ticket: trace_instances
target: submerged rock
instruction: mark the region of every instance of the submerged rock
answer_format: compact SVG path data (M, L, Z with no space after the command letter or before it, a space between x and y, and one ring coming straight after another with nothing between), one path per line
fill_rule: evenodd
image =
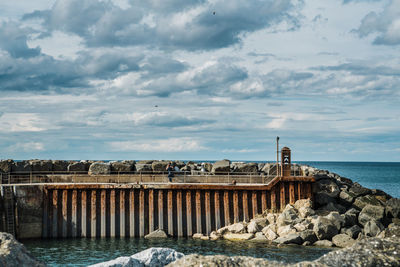
M46 266L45 264L35 259L28 251L23 244L19 243L11 234L5 233L0 233L0 266L8 266L31 267L39 267Z
M168 237L166 233L161 229L157 229L159 230L156 230L150 233L145 236L146 239L161 238L166 238Z
M254 237L254 234L250 233L239 234L235 233L227 233L223 235L223 238L228 240L237 241L244 240L248 240Z
M150 248L135 254L129 257L120 257L113 260L92 265L90 267L125 267L154 266L158 267L159 266L164 266L181 258L185 255L184 254L176 251L174 249L166 248Z

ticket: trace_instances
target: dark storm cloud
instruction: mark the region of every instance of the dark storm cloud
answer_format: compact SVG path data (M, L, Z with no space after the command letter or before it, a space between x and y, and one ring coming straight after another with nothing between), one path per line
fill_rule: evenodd
M255 31L283 21L296 24L297 20L291 13L297 8L290 0L270 1L252 0L247 1L233 0L222 0L211 3L204 1L180 1L176 0L166 1L131 1L132 6L126 9L122 9L108 1L86 0L63 0L55 3L51 10L38 11L25 15L25 19L39 18L43 20L43 25L47 30L44 36L56 30L77 34L83 38L88 46L113 46L146 45L164 49L206 50L226 47L240 42L242 34Z
M34 57L40 54L40 47L32 48L27 47L27 35L33 31L29 29L20 28L18 24L14 22L4 22L0 24L0 49L6 50L12 57L19 58L25 58Z
M361 24L358 29L354 30L360 37L365 37L371 34L377 34L376 38L374 39L373 43L377 45L400 45L400 27L398 22L400 18L400 1L396 0L392 0L385 8L382 13L370 12L362 19Z

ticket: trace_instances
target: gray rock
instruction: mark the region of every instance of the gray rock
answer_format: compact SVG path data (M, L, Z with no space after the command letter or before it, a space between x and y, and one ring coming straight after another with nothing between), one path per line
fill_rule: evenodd
M28 251L23 244L19 243L11 234L5 233L0 233L0 266L9 266L32 267L46 266L45 264L35 259Z
M102 162L95 162L90 165L88 173L90 175L105 175L110 174L110 164Z
M184 257L184 254L178 252L173 249L167 248L150 248L135 254L129 257L121 257L114 260L93 265L90 267L109 267L113 266L117 267L144 266L164 266L181 258Z
M292 205L288 204L280 215L278 216L277 221L277 225L280 226L288 225L293 224L296 219L298 219L298 216L295 209Z
M213 240L217 240L221 238L221 234L220 236L216 231L212 231L210 234L210 239Z
M226 159L222 160L221 160L214 163L212 168L211 172L215 174L225 174L230 172L230 161Z
M242 223L234 223L236 224L229 225L227 228L228 231L232 233L245 233L246 231L246 225Z
M111 162L110 164L111 172L114 173L129 173L135 170L135 162L133 161L123 161L121 162Z
M169 163L169 161L156 161L152 162L152 168L153 172L158 173L165 173L166 171L167 166Z
M352 208L350 210L346 211L346 213L344 215L345 222L345 226L352 226L357 224L358 222L358 216L360 212L356 209Z
M341 191L339 195L339 202L347 206L351 206L355 199L356 195L347 191Z
M59 172L63 173L61 172L66 172L68 171L68 167L69 163L68 161L60 160L55 160L52 163L53 167L53 171L56 173Z
M310 244L312 244L318 240L318 239L315 234L313 230L305 230L301 232L300 231L299 236L303 239L301 240L310 242Z
M312 209L308 207L300 207L298 210L299 215L301 218L305 218L311 216L315 214L315 211Z
M354 207L360 210L362 210L366 205L379 206L383 206L382 202L375 196L371 195L367 195L356 198L356 199L353 204Z
M378 221L382 219L384 217L385 211L384 207L380 206L366 205L362 210L359 215L358 220L360 224L365 226L365 224L369 221L374 220Z
M384 227L381 222L376 221L372 220L365 223L363 231L366 236L374 237L378 235L384 228Z
M12 171L12 166L14 165L14 161L10 159L6 160L1 160L0 163L0 172L8 173Z
M342 215L337 212L332 212L326 216L324 217L331 221L331 223L335 225L339 231L345 224L345 220L344 215Z
M341 231L342 234L346 234L350 237L354 239L358 237L359 233L363 230L357 225L354 225L349 228L342 228Z
M315 184L317 189L316 193L319 194L324 194L332 198L337 198L340 192L339 188L335 181L332 179L320 179L322 180L318 180ZM328 204L326 203L319 203L322 204Z
M135 164L136 170L136 172L139 173L152 173L152 165L150 164L137 163Z
M32 171L34 172L43 173L47 173L52 171L52 161L50 160L32 160L31 159L30 164L32 167Z
M347 266L364 267L387 266L400 266L400 257L399 253L400 249L400 241L393 239L389 239L369 238L356 242L353 246L331 252L321 257L314 262L322 265L323 266Z
M315 220L313 230L319 240L328 239L330 239L337 234L338 234L339 230L337 226L330 220L326 218L322 217L317 217L319 218Z
M324 206L320 208L320 210L331 211L335 211L341 213L342 213L346 212L346 208L341 205L334 202L331 202L329 203Z
M294 205L294 208L298 210L303 207L304 208L312 208L313 205L311 200L309 199L299 199L301 200L297 200Z
M32 167L29 162L24 160L25 161L14 162L14 164L12 166L12 172L28 173L32 171Z
M277 232L277 233L280 237L285 236L289 234L295 233L297 232L295 228L293 226L289 225L285 225L285 226L278 227Z
M355 182L350 188L349 191L351 193L356 197L363 196L371 193L371 190L363 187L359 184Z
M276 175L277 171L276 173L276 163L266 163L262 169L260 170L263 172L267 175Z
M166 238L168 237L166 233L161 229L157 229L159 230L156 230L150 233L145 236L146 239L151 239L156 238L154 239L161 238Z
M278 236L271 228L267 228L268 226L267 227L262 230L264 231L262 231L267 239L271 241L277 238L278 238Z
M68 171L71 172L83 173L88 171L87 166L88 165L84 162L73 162L68 165Z
M252 240L257 241L267 241L267 239L265 235L261 232L257 232Z
M332 238L332 242L335 246L340 247L348 247L354 244L356 241L349 236L345 234L338 234Z
M223 238L228 240L235 241L239 241L252 239L254 236L254 234L250 233L225 233L223 236Z
M303 243L303 239L301 238L299 234L295 233L291 234L289 234L285 236L281 237L276 238L278 239L273 240L274 243L281 244L296 244L300 245Z
M331 241L327 240L320 240L316 241L313 245L315 246L324 247L333 247L333 243Z
M261 230L262 228L257 225L256 220L255 222L254 220L250 222L247 226L247 232L250 233L255 233Z
M258 171L258 164L256 163L239 163L235 165L234 173L242 173L244 174L249 173L257 173Z
M400 218L400 199L396 198L390 198L386 203L386 216L390 218Z
M251 219L250 223L251 222L253 222L254 221L260 229L261 229L268 225L269 223L268 219L265 217L258 217L260 218L255 218Z

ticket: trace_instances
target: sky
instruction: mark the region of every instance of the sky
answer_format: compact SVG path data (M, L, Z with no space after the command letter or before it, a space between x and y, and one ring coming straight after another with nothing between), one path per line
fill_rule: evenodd
M91 159L95 160L152 159L214 160L220 159L269 161L276 158L276 136L280 136L280 144L291 148L293 161L400 161L400 0L262 0L46 0L0 0L0 159Z

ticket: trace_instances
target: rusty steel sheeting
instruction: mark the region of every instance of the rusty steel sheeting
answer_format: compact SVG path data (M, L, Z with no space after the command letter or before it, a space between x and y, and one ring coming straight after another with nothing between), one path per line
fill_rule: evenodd
M282 181L280 184L280 209L282 210L284 209L286 205L285 190L285 185Z
M271 208L274 212L277 208L277 206L276 203L277 205L276 198L276 191L274 187L270 192L271 192Z
M228 191L224 191L223 201L224 203L224 222L226 226L230 224L231 219L230 218L230 208L229 197L229 193Z
M243 213L243 219L245 222L249 222L249 216L248 199L248 193L247 191L243 191L242 194Z
M195 233L202 233L201 218L201 212L202 214L201 207L201 197L200 190L197 190L196 193L196 227L197 232Z
M214 191L214 199L215 217L215 229L217 229L221 228L221 217L220 200L220 192L218 191Z
M96 237L96 221L97 217L96 210L96 190L92 190L91 193L91 228L91 237Z
M261 206L262 212L264 211L268 208L267 205L267 191L262 191L261 196Z
M289 202L290 204L294 204L296 200L295 199L295 187L294 182L290 182L289 185Z
M72 207L71 216L71 228L72 226L71 232L71 236L73 237L77 237L77 223L78 207L78 203L77 198L78 198L77 194L77 190L73 190L72 192L72 196L71 209Z
M135 235L136 224L135 219L135 212L136 206L135 208L134 190L130 190L129 195L129 215L130 231L129 235L130 237L134 237Z
M159 190L158 193L158 211L159 229L164 229L164 196L164 192L163 190Z
M83 237L87 237L87 199L87 194L86 190L83 190L81 193L81 236Z
M53 218L52 227L52 236L53 238L57 238L58 236L58 223L57 225L58 219L58 206L57 208L58 202L58 192L57 190L53 190L52 193L52 220Z
M154 227L154 190L152 189L149 190L149 196L148 194L149 200L148 199L149 206L149 232L153 232L155 230Z
M126 233L125 228L126 230L125 221L125 190L120 190L120 213L119 211L120 217L120 237L125 237Z
M238 223L240 219L239 218L239 198L238 191L234 191L233 194L233 200L234 216L234 223Z
M183 191L179 190L177 192L177 206L176 204L177 210L177 221L178 237L182 237L183 235L183 218L182 211L183 207L182 202L182 192Z
M106 190L102 189L104 190L101 190L100 203L100 223L101 227L100 234L101 237L106 237Z
M116 235L116 209L115 205L116 199L116 192L113 188L110 193L110 237L115 237Z
M211 232L211 204L210 191L205 191L205 209L206 227L206 233L208 236Z
M192 191L188 190L186 192L186 204L187 228L187 234L188 236L192 236L193 232L192 227L192 205L191 196L191 192Z
M48 226L49 214L49 193L47 189L44 189L43 194L43 213L42 234L43 238L47 238L48 236L49 224Z
M168 190L167 195L168 219L168 233L169 235L173 235L173 198L173 192L172 190Z
M142 237L145 235L145 195L144 190L140 190L139 193L139 210L140 214L139 223L139 236ZM172 194L172 191L171 192Z
M255 217L258 213L257 206L258 208L257 197L257 192L253 191L252 194L252 209L253 217Z

